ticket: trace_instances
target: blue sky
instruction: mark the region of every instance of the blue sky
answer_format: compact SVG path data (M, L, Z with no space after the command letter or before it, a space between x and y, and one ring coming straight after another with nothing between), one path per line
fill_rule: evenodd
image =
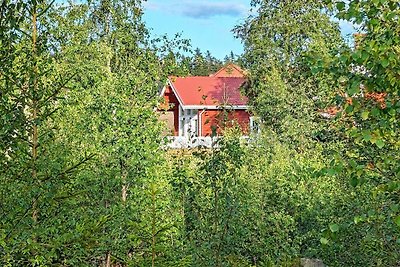
M146 0L145 7L144 19L148 27L152 28L152 32L154 36L168 34L171 38L177 33L182 33L182 38L191 39L191 43L194 48L198 47L203 51L210 50L212 55L221 59L232 51L236 54L241 54L244 49L239 39L235 39L231 31L235 25L242 23L246 17L250 9L250 0ZM343 34L352 32L352 26L344 22L340 22Z
M240 40L235 39L231 31L233 27L244 20L250 7L250 0L148 0L145 4L145 11L144 18L148 27L152 28L155 35L161 35L166 33L173 38L175 33L182 33L183 38L191 39L193 48L199 47L203 51L210 50L213 56L221 59L232 51L236 54L242 53L243 47Z

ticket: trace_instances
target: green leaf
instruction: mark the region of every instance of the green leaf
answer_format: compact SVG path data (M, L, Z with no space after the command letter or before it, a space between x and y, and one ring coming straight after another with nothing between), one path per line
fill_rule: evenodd
M312 67L311 69L311 73L314 74L316 74L321 71L321 68L319 67Z
M379 24L379 20L375 18L373 18L372 20L371 18L370 24L373 25L378 25Z
M380 113L379 109L375 108L373 108L371 112L371 115L375 116L373 117L377 117L381 114Z
M329 242L329 240L323 237L320 239L320 243L324 245L327 245Z
M328 174L326 175L333 176L337 174L337 171L333 168L328 168L330 169L327 169L326 173Z
M400 227L400 215L396 217L395 218L394 220L397 226Z
M356 177L352 177L350 180L350 182L351 186L356 187L359 183L358 179Z
M372 209L368 211L368 216L373 217L371 216L375 216L376 213L375 210Z
M362 56L361 54L361 51L357 50L355 50L357 51L353 53L352 56L353 59L358 62L359 58L360 60Z
M352 158L349 162L349 164L354 170L357 166L357 162L353 159Z
M370 132L368 131L367 131L363 133L363 136L364 140L368 142L369 141L372 139L372 136Z
M367 61L369 57L369 56L368 52L364 51L362 51L361 54L361 58L363 62Z
M357 224L364 221L363 217L359 216L355 216L354 219L354 223Z
M360 89L360 82L356 80L357 81L353 81L353 82L348 90L349 95L352 96L358 93Z
M334 233L339 231L339 225L337 224L330 224L329 227L332 233L333 232Z
M346 112L349 113L353 112L354 108L352 105L348 105L345 109Z
M348 56L346 55L341 55L340 58L339 58L342 63L346 64L348 60Z
M345 6L345 3L343 2L337 2L336 5L337 9L340 11L344 10Z
M381 64L385 69L389 64L389 63L388 59L383 59L381 60Z
M375 143L376 144L378 148L383 148L385 144L383 140L382 139L378 139Z
M369 111L364 111L361 113L361 117L364 121L368 119L369 115Z
M394 212L398 212L399 210L399 204L392 204L391 206L390 204L390 209Z

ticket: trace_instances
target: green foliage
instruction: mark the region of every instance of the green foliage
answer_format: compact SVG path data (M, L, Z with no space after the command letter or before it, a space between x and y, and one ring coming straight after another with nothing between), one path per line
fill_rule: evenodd
M364 248L350 250L355 247L351 244L340 247L330 245L344 235L359 243L363 239L344 225L354 214L354 203L365 202L364 194L352 194L353 189L338 176L325 175L324 169L325 163L321 159L323 151L322 147L312 152L302 155L278 140L273 132L268 131L263 138L256 143L246 146L241 145L237 137L228 135L218 147L211 151L199 151L192 154L174 155L172 181L175 194L181 205L183 239L187 246L184 252L191 255L193 266L291 266L301 257L321 258L332 266L340 266L348 261L350 253L344 253L348 250L354 253L362 254ZM327 246L320 244L320 239L326 242ZM343 253L343 257L337 257L337 253Z
M222 63L212 56L210 52L208 50L204 56L198 47L195 51L190 63L190 74L194 76L207 76L219 70L222 65Z
M58 265L107 264L107 259L114 263L141 265L154 264L173 260L172 247L167 251L163 244L170 243L175 234L174 223L165 216L169 209L165 180L165 175L161 171L163 164L158 121L153 109L157 102L157 83L165 77L158 60L157 53L147 38L147 32L140 20L141 8L140 1L121 3L101 1L57 6L44 2L29 2L22 6L9 4L11 18L18 12L22 19L12 23L5 21L5 30L1 40L13 53L1 53L6 64L1 66L1 117L3 121L1 128L1 203L2 215L1 262L13 265Z
M333 163L339 174L344 176L356 190L366 194L368 204L362 202L358 204L359 213L348 223L357 225L349 228L361 235L365 235L362 245L371 244L364 249L371 252L372 257L367 255L359 258L359 262L354 265L397 265L399 250L398 241L399 228L395 221L398 214L397 208L389 209L399 203L399 172L400 166L399 147L399 70L398 66L400 35L398 24L399 7L397 1L352 1L348 3L340 1L325 1L337 18L360 24L361 34L355 35L355 48L342 48L333 54L332 60L328 61L315 57L319 63L312 60L312 64L322 66L321 70L333 74L336 80L341 82L331 84L332 89L337 93L342 110L334 124L338 135L345 142L346 150L336 149L337 157ZM380 247L371 251L371 246ZM369 228L368 232L360 224Z
M241 38L245 46L245 65L249 70L249 81L246 91L256 112L262 119L267 128L272 128L278 135L280 140L291 142L301 150L307 149L307 143L309 147L314 139L325 139L323 132L326 126L318 112L334 99L329 84L333 76L328 74L310 74L310 67L305 59L310 53L315 53L321 56L327 55L329 51L335 50L343 44L337 23L332 22L327 14L323 13L319 1L309 0L299 0L288 3L284 1L252 1L252 6L257 11L254 15L250 15L244 23L235 28L236 37Z
M13 16L18 15L22 19L16 19L11 23L3 25L5 34L1 36L1 42L7 44L8 53L2 53L1 61L7 62L0 68L1 106L1 169L1 199L2 217L0 227L5 234L1 257L7 265L43 265L57 258L59 246L58 240L54 238L58 230L63 233L63 215L58 216L57 209L63 205L64 193L67 189L75 171L84 162L90 159L92 155L78 155L72 160L69 152L60 141L54 121L55 115L59 107L58 98L71 77L60 77L55 69L55 59L59 51L52 51L50 36L51 26L45 14L50 7L44 0L24 3L15 4L4 2L4 6L15 12Z
M7 266L297 266L303 257L321 259L330 266L398 266L400 217L399 200L399 49L398 6L395 1L326 1L326 9L321 9L320 1L251 1L257 12L235 30L246 46L244 58L229 55L226 60L240 62L250 69L248 95L256 113L264 122L262 134L242 143L238 129L225 129L224 136L212 149L165 151L160 148L162 128L154 111L158 101L158 89L168 75L207 75L217 70L221 63L209 53L203 54L197 49L194 57L187 56L190 44L178 36L170 40L166 37L152 40L143 22L141 1L106 1L102 0L59 5L45 1L3 1L0 7L0 213L0 264ZM326 13L330 7L339 18L360 23L366 35L361 37L356 49L347 48L340 38L337 26ZM320 111L335 104L341 111L335 120L321 119Z
M386 207L398 202L398 112L398 87L393 77L397 75L395 56L389 61L388 55L397 54L398 18L390 14L397 11L397 5L388 2L352 1L348 4L344 2L326 3L323 7L319 1L293 1L289 4L284 1L251 1L257 12L235 30L237 35L245 44L245 60L250 71L250 79L247 91L256 113L261 116L266 130L276 138L274 142L282 142L285 148L309 156L320 150L321 140L324 148L320 153L323 158L318 160L320 167L327 166L318 176L324 173L335 178L339 190L335 197L343 207L332 205L336 208L316 213L325 222L316 228L323 229L320 238L312 234L313 240L320 240L322 247L317 249L317 243L303 241L300 254L323 258L328 265L353 266L380 265L384 262L394 265L396 261L396 238L398 230L392 226L397 212L388 211ZM367 34L360 43L358 49L353 51L341 40L337 24L332 22L326 10L331 6L339 9L338 17L360 23ZM329 107L342 105L345 115L337 124L322 120L319 113ZM386 92L383 109L380 103L368 97L358 98L362 84L364 92ZM366 215L357 218L374 226L358 225L358 231L351 230L354 212L361 214L381 214L370 217ZM303 161L298 159L289 165L299 175L307 177L309 170L297 170L295 166ZM358 186L367 182L372 184L358 189L356 198L349 185ZM358 249L344 242L343 236L355 243L360 242L363 249ZM354 97L347 105L342 92ZM290 174L284 174L285 180L290 180ZM311 216L300 212L303 219ZM358 207L356 212L349 202ZM371 252L371 246L380 248ZM384 233L385 242L380 236ZM383 18L378 23L376 18ZM377 246L384 243L388 246ZM298 204L305 203L301 199Z

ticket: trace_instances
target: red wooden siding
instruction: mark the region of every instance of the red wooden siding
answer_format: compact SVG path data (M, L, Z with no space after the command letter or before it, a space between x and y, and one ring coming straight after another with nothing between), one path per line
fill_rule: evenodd
M225 116L224 111L218 110L207 110L202 113L201 118L201 124L202 122L201 131L201 136L211 136L214 130L218 135L222 135L224 127L231 127L238 124L240 127L244 135L247 135L249 132L250 114L245 110L237 110L229 111Z

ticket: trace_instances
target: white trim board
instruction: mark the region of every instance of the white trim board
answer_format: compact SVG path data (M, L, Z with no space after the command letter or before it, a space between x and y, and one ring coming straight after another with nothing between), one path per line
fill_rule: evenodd
M219 109L217 110L225 108L228 109L235 109L233 110L240 109L247 110L248 108L248 106L246 105L227 105L223 106L213 105L182 105L182 108L185 109Z
M160 97L164 96L166 89L166 88L168 84L171 88L174 94L178 100L179 104L183 107L183 102L180 97L179 94L177 94L176 90L173 85L173 84L169 78L167 81L167 85L164 86L160 93Z

